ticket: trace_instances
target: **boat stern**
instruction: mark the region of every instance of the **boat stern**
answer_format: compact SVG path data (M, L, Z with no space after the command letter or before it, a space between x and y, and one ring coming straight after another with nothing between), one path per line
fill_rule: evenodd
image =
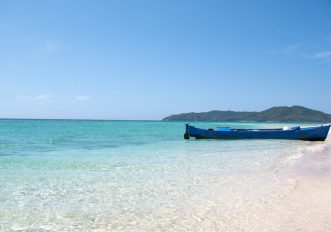
M189 138L190 140L189 129L189 124L185 124L186 128L184 135L184 139L188 140Z

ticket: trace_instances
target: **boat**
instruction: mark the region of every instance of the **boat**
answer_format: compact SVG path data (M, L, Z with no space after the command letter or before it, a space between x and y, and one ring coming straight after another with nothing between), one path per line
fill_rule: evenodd
M331 125L329 124L311 127L302 127L298 126L294 127L288 127L273 129L232 129L228 127L222 127L214 129L202 129L186 124L186 130L184 135L184 139L189 139L192 137L198 139L256 139L280 139L295 140L318 141L323 141L326 139Z

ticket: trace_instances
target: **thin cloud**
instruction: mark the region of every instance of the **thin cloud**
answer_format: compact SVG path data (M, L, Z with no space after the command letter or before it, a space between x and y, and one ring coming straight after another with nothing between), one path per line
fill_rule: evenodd
M50 102L54 101L54 97L51 95L47 94L43 94L43 95L32 96L20 95L16 95L16 99L23 101L32 101L41 102L43 103Z
M330 58L331 56L331 50L327 50L329 51L325 51L314 54L312 57L316 59L323 59Z
M89 96L76 96L73 98L73 102L81 102L86 101L91 99L91 97Z
M43 101L48 101L52 99L54 97L51 95L39 95L35 98L38 100Z
M330 49L326 49L323 51L318 52L313 50L314 46L311 44L305 44L301 42L301 43L292 44L279 49L275 49L271 51L271 54L276 55L274 54L279 54L296 58L299 58L307 60L330 60L331 56L331 51Z
M298 53L300 48L302 48L303 44L303 42L301 42L299 43L291 44L287 46L277 49L271 50L270 53L273 54L296 54Z
M54 41L45 41L42 46L42 52L47 53L52 53L56 51L58 47L58 43Z
M19 100L24 101L33 99L32 98L27 96L21 95L16 95L16 99Z

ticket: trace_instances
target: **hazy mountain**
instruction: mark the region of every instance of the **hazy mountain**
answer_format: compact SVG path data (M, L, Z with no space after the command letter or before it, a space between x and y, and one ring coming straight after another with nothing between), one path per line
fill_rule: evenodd
M195 113L193 112L189 113L185 113L174 115L169 116L163 119L165 121L231 121L233 122L244 121L268 122L266 121L280 122L331 122L331 114L324 113L320 111L310 109L305 107L299 106L294 106L290 107L284 106L274 107L260 112L247 112L225 111L221 111L215 110L207 112Z

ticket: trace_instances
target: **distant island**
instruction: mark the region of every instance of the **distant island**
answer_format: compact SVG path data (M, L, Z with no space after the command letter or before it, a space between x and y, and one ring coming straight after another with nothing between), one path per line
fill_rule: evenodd
M289 107L285 106L281 106L279 107L273 107L269 109L263 111L257 112L251 112L223 111L215 110L207 112L195 113L193 112L189 113L185 113L174 115L169 116L163 119L165 121L202 121L239 122L312 122L327 123L331 122L331 115L320 111L314 110L301 106L293 106Z

